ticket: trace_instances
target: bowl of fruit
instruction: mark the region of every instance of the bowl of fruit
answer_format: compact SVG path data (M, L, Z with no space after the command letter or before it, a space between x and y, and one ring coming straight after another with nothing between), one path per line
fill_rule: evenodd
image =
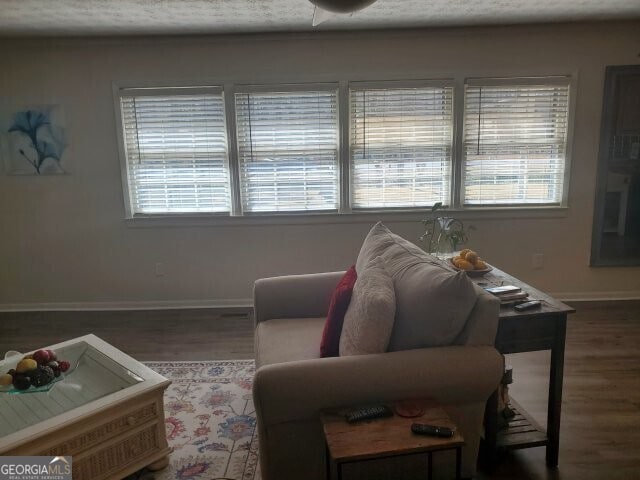
M49 391L57 382L63 379L65 375L71 373L71 365L69 361L59 359L56 352L52 350L41 349L30 354L24 355L14 351L7 352L4 361L0 363L0 393L17 394L43 392Z
M450 258L450 261L453 266L459 270L464 270L470 277L478 277L484 275L492 270L493 268L479 257L477 253L470 249L462 249L457 256Z

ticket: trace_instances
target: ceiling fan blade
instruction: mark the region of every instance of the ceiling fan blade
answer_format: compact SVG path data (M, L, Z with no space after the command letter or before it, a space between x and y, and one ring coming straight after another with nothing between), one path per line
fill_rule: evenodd
M337 16L337 14L323 9L317 6L315 6L313 15L312 26L315 27Z
M352 13L358 10L360 10L374 3L377 0L308 0L314 5L328 11L339 13Z

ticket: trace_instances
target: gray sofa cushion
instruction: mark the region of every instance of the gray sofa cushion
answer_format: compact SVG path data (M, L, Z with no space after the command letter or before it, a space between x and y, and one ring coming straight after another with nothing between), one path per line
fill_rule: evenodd
M274 319L264 322L260 322L256 327L255 342L256 367L273 364L320 358L320 342L326 318L322 317L310 317L308 318L294 318Z
M409 267L400 271L394 278L397 306L394 326L388 350L395 351L417 348L452 345L464 326L477 298L473 285L464 272L452 273L427 263L418 261Z
M377 222L371 229L365 238L356 261L356 270L358 275L366 265L376 257L385 254L395 256L403 256L419 258L433 263L440 264L439 260L430 255L414 244L397 235L392 232L381 222ZM390 249L392 253L388 253Z
M396 351L417 348L451 345L462 330L477 299L477 294L472 283L464 272L457 272L438 259L424 252L414 244L391 232L379 221L371 230L365 239L356 264L356 269L364 267L372 255L381 255L385 262L385 268L393 280L396 299L396 312L394 325L388 351Z
M395 241L390 231L380 222L379 222L373 226L373 227L365 238L356 261L356 271L359 276L367 264L377 257L382 255L390 246L394 245Z

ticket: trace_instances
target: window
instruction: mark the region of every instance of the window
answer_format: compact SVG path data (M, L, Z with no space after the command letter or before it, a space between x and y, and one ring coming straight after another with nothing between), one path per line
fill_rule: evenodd
M128 188L132 213L152 214L158 213L211 212L230 212L229 174L227 164L227 147L223 97L220 89L184 89L168 89L161 94L157 89L125 89L120 92L120 101L124 147L126 156Z
M339 205L338 119L337 88L327 90L235 93L238 154L242 207L244 212L336 211Z
M564 206L566 199L570 88L570 77L467 79L463 91L456 92L454 86L463 79L244 86L227 84L223 87L118 88L115 93L120 124L122 160L129 217L201 213L231 216L270 214L338 213L392 209L427 209L439 202L452 208Z
M565 78L550 78L527 81L468 81L465 91L464 135L463 150L463 205L508 205L533 204L558 205L562 202L565 172L569 101L569 80Z
M444 86L405 88L371 88L352 86L350 90L350 144L352 208L412 207L429 206L437 202L449 203L451 182L453 113L453 88Z

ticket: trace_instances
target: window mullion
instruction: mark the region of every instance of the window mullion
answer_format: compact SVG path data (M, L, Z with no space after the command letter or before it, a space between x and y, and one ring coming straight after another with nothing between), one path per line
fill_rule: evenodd
M338 100L339 146L340 178L340 198L339 213L351 213L351 186L350 179L352 156L351 158L350 139L350 124L349 93L348 82L344 81L339 83Z
M456 79L454 85L453 104L453 117L452 166L452 180L450 204L452 208L460 208L463 204L464 187L463 180L464 144L464 110L465 106L464 91L464 79Z
M224 94L226 121L228 148L228 156L230 183L231 205L231 216L239 216L243 215L241 198L240 179L238 160L237 135L236 126L235 92L233 84L224 84Z

